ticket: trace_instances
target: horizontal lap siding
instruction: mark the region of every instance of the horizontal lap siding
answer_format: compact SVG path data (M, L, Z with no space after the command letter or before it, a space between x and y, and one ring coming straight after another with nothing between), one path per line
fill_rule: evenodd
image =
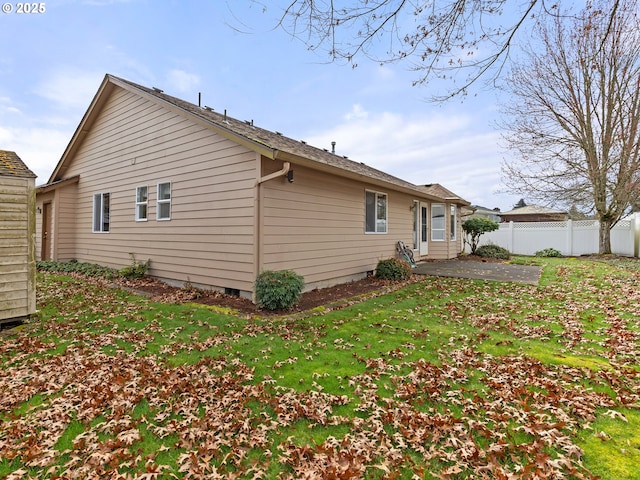
M33 267L32 263L30 239L32 235L29 224L31 215L29 211L30 206L29 191L34 189L31 180L15 178L0 177L0 320L4 320L33 314L35 297L35 287L31 278Z
M367 184L322 173L294 165L294 182L290 183L281 177L263 184L262 202L264 243L262 268L268 270L292 269L304 277L308 286L328 285L339 279L359 276L375 269L378 260L394 256L396 241L402 240L408 243L412 240L413 224L411 209L413 198L407 195L375 187L370 188ZM365 193L367 189L388 194L388 234L365 234Z
M463 233L461 225L460 209L456 206L456 239L452 240L431 240L431 231L429 232L428 255L424 256L425 259L434 259L438 260L456 258L462 250L462 237ZM445 204L445 233L448 239L449 237L450 233L450 220L449 213L451 204L447 203ZM429 217L429 227L432 223L432 219ZM429 211L431 214L431 206Z
M52 228L56 244L58 246L56 258L67 259L76 259L76 237L79 226L78 223L78 207L81 203L78 194L78 185L74 184L59 190L56 204L58 221L58 225L52 225ZM51 214L56 216L56 213Z
M67 196L68 206L73 206L75 228L67 224L59 228L72 233L72 239L61 233L59 251L66 257L120 268L130 264L129 252L139 260L151 260L149 274L162 278L216 287L250 291L254 278L254 188L256 177L256 154L179 115L120 89L115 89L65 173L66 178L79 173L80 179L75 192L69 188ZM93 197L95 193L110 193L110 233L92 233ZM156 221L157 183L171 182L171 221ZM147 185L149 195L147 221L135 221L135 187Z

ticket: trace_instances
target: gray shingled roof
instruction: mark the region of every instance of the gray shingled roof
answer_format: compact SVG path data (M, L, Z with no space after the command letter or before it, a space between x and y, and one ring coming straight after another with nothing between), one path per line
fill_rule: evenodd
M287 137L277 132L273 132L254 125L252 121L242 121L212 110L206 107L201 107L178 98L168 95L156 88L149 88L111 75L107 77L118 83L123 83L135 89L142 91L219 127L269 149L281 151L325 165L407 189L430 196L442 197L434 192L406 181L364 164L313 146L301 141ZM468 203L442 187L447 193L449 198L454 198L461 203Z
M432 195L445 199L462 203L469 204L459 196L441 185L436 183L437 184L430 184L422 186L419 186L420 189Z
M516 208L506 212L502 212L501 215L519 215L542 214L563 214L568 212L562 211L552 209L547 207L535 205L525 205L527 206Z
M0 176L6 176L26 178L34 178L37 176L28 169L28 168L14 151L0 150Z

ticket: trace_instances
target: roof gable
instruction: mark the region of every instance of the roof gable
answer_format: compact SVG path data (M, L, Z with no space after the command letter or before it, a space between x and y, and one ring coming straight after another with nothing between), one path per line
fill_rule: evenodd
M462 203L468 205L470 204L457 195L441 185L436 183L437 184L429 184L418 187L422 190L430 194L438 197L442 199L458 203Z
M90 129L100 110L114 87L119 87L153 101L184 116L185 115L218 133L239 143L265 157L307 166L342 176L349 177L411 193L423 198L434 200L445 200L436 191L430 191L364 164L311 145L259 127L248 121L241 121L207 107L201 107L173 96L165 94L161 89L150 88L107 74L75 133L48 182L52 183L63 179L66 159L71 158ZM447 200L462 204L469 203L445 189L448 194Z
M0 150L0 176L8 176L26 178L35 178L36 176L24 163L16 153L12 151Z

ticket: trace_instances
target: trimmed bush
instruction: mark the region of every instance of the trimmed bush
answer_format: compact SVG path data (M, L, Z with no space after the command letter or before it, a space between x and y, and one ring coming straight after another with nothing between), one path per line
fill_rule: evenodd
M510 259L510 252L506 249L497 245L488 244L490 245L484 245L476 249L475 255L486 258L493 258L506 260Z
M563 256L560 251L557 250L553 248L548 248L535 252L535 256L542 257L561 257Z
M480 236L485 233L494 231L499 229L499 225L498 223L487 218L479 217L471 218L462 223L462 228L465 233L465 242L468 243L471 249L471 254L475 254L478 247Z
M256 279L255 286L256 301L260 306L269 310L285 310L290 308L298 302L305 284L304 278L293 271L289 270L283 270L281 271L264 271L259 274Z
M412 270L411 265L407 262L398 258L391 258L379 261L376 268L376 277L381 279L397 281L402 280L406 280L410 278L412 274Z

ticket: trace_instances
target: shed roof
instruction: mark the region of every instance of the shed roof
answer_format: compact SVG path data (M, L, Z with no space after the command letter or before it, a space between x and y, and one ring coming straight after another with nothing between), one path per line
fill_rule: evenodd
M0 150L0 176L6 176L26 178L35 178L36 176L24 163L15 152L6 150Z
M144 97L182 114L186 114L220 134L236 141L268 158L299 164L345 176L357 178L375 183L389 185L405 191L410 191L423 197L441 200L442 197L433 192L359 162L323 149L312 146L301 140L295 140L279 133L267 130L254 125L253 121L242 121L227 115L226 109L222 114L207 106L202 107L170 95L157 88L149 88L115 76L107 74L100 88L51 177L49 183L64 179L64 164L65 158L72 156L95 118L94 112L98 110L110 90L115 85ZM469 203L452 193L449 200L463 205Z

